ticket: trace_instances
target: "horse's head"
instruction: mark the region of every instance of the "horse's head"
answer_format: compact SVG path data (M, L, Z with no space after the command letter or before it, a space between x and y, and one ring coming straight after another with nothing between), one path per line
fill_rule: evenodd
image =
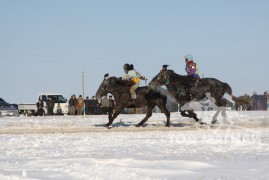
M170 70L162 69L151 81L149 84L149 86L156 87L154 86L159 86L166 85L169 79L170 73L171 73Z
M104 79L100 85L96 93L96 97L99 103L101 102L101 98L105 95L107 95L107 94L112 92L116 89L118 88L117 83L120 80L116 77L107 77L110 75L106 74L104 75Z

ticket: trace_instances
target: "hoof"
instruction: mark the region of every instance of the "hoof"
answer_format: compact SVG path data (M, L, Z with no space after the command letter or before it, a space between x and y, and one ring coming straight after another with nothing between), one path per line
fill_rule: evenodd
M217 120L214 120L210 123L215 124L216 124Z
M141 125L139 124L134 125L137 127L141 127Z
M103 126L106 127L110 129L111 127L112 129L112 125L108 123Z
M170 127L170 124L166 124L166 127Z
M204 125L208 123L203 122L199 122L200 125Z

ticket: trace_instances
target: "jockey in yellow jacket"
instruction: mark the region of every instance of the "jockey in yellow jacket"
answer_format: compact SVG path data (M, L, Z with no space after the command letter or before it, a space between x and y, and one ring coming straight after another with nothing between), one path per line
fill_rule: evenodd
M140 73L135 70L133 65L131 64L124 64L123 68L125 73L126 73L122 78L122 79L127 80L131 80L135 82L135 83L132 87L131 85L130 91L132 102L135 106L136 94L136 90L139 86L140 82L140 79L144 80L147 79L140 74Z

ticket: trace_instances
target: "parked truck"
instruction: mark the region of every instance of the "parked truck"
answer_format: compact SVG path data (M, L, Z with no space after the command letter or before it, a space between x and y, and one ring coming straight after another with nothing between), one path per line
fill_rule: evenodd
M55 103L53 112L56 114L57 112L57 107L59 103L60 105L62 110L62 114L67 114L69 109L68 105L68 101L67 100L62 94L54 93L39 93L37 97L37 101L40 100L44 103L44 113L47 114L47 107L46 109L47 104L46 104L49 98L51 98L54 102ZM37 110L37 108L36 103L24 103L18 105L18 109L20 114L25 114L23 115L30 116L36 114Z

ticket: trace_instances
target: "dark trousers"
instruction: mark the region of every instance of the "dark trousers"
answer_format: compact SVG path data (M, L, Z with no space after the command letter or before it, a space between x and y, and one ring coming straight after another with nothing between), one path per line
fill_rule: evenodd
M54 115L53 111L53 107L48 107L48 115Z
M38 108L37 113L36 111L35 116L43 116L44 114L45 113L43 108Z
M108 107L102 107L102 114L108 114Z
M90 114L90 108L89 107L85 107L85 114L88 115Z
M89 114L94 115L92 114L96 114L96 107L90 107L89 110Z
M113 107L109 107L108 109L108 113L111 117L113 113Z

